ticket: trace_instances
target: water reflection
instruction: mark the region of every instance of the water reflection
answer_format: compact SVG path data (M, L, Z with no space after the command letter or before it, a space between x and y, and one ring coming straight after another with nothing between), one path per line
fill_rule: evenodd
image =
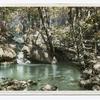
M57 73L57 65L56 64L52 64L53 76L53 78L55 78Z
M39 69L37 68L36 67L35 74L36 79L38 79L39 75Z
M49 75L49 71L48 67L45 67L45 73L44 78L47 79Z
M28 79L35 80L40 80L38 84L39 88L44 84L50 83L48 84L54 84L58 86L60 90L76 90L81 88L78 85L78 81L80 77L80 73L78 69L73 65L74 66L70 65L62 64L58 65L54 64L51 65L47 64L31 64L23 65L15 64L17 65L12 64L10 65L6 65L6 68L5 65L1 65L0 68L0 78L3 77L7 77L16 79L21 80L30 80Z
M25 75L24 71L24 67L20 65L15 66L17 67L17 68L16 72L17 70L16 74L17 72L17 77L20 77L20 79L23 79L24 73Z

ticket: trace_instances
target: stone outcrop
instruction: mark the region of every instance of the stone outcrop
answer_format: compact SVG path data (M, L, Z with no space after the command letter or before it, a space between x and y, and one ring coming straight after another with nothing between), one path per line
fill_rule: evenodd
M22 91L29 90L29 87L32 86L36 86L37 84L37 82L35 81L29 80L25 81L21 80L17 80L5 78L4 77L2 82L0 82L0 90L3 91Z
M44 50L38 46L35 46L31 48L30 46L24 46L22 49L22 50L24 53L25 57L31 61L32 62L37 63L41 62L39 63L51 63L52 60L51 59L47 51Z
M0 45L0 62L12 62L16 57L16 53L14 49L14 46L12 47L8 45Z
M83 71L81 80L80 81L80 86L88 90L100 90L100 62L97 62L93 64L87 68Z

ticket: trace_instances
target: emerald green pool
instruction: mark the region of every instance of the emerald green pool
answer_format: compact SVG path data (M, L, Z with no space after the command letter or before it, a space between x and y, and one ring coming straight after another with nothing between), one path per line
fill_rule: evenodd
M11 78L19 80L34 80L38 82L38 85L36 86L31 87L30 90L39 90L42 86L46 84L57 85L58 89L61 90L81 90L80 85L79 87L80 72L79 68L75 65L73 64L59 64L55 65L45 64L28 64L24 65L23 63L23 65L15 64L1 64L0 67L0 78L5 77Z

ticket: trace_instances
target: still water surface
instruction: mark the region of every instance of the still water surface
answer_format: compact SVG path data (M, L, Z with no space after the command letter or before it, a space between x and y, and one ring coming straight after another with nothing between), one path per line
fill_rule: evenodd
M78 82L80 78L80 72L76 65L68 64L60 64L56 65L44 64L29 64L25 65L13 64L8 65L8 64L6 65L0 65L0 78L5 77L11 78L19 80L30 80L28 79L38 81L38 85L30 88L30 90L38 90L43 86L46 84L57 85L58 89L61 90L81 90L80 86L79 86Z

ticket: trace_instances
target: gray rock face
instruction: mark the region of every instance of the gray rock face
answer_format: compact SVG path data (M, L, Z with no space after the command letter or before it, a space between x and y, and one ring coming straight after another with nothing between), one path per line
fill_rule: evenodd
M9 47L11 46L6 45L2 46L1 44L0 49L0 60L1 58L0 62L4 62L8 61L8 62L13 60L14 58L15 60L16 54L16 53L13 48Z

